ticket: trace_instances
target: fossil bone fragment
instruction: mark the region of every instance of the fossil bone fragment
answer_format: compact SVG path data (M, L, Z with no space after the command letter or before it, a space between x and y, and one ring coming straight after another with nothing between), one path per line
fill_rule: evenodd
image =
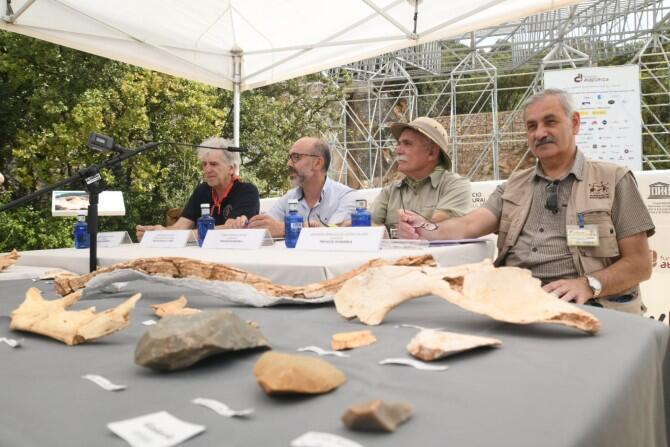
M335 296L336 310L346 318L358 317L361 322L370 325L380 324L390 310L403 302L426 295L436 295L467 310L486 315L497 320L518 324L541 323L556 323L576 328L592 334L599 330L599 320L591 314L570 303L565 302L544 291L539 280L532 277L530 271L514 267L493 268L489 261L476 264L442 268L385 266L377 268L371 268L346 282Z
M232 284L241 283L245 292L252 289L256 296L252 296L246 304L261 306L279 303L278 298L284 298L284 302L299 301L303 302L320 299L327 297L329 301L347 280L370 268L385 265L436 265L431 255L424 255L412 257L405 257L393 261L381 259L372 260L353 270L331 279L303 286L289 286L277 285L265 278L233 267L186 258L144 258L99 269L89 274L80 276L65 275L57 277L54 282L59 294L64 295L84 287L92 280L99 286L115 281L142 278L168 282L170 278L187 278L191 282L186 286L195 286L194 281L200 284L215 285L217 289L224 283ZM225 297L234 302L239 302L238 296L241 288L228 285L230 290ZM133 272L130 277L113 276L113 274Z
M189 301L183 295L176 299L162 304L154 304L150 305L156 315L161 318L168 316L179 315L193 315L202 312L200 309L190 308L186 307Z
M413 405L404 402L390 403L377 399L357 404L352 406L346 410L342 417L342 421L346 427L352 430L367 431L379 431L392 432L401 424L408 420L413 412Z
M323 359L275 352L268 352L263 354L254 367L254 374L257 382L266 394L285 394L289 393L308 394L319 394L326 393L342 385L346 380L344 373Z
M366 346L376 342L377 340L374 334L369 330L365 330L363 331L358 331L339 333L333 334L331 341L331 348L334 350L338 350L353 349L359 347Z
M95 307L77 311L71 311L65 310L79 300L83 292L79 291L57 300L45 300L38 288L30 288L26 293L26 297L22 304L11 313L11 320L10 329L31 332L47 336L61 341L69 345L74 345L106 336L127 326L129 322L129 316L136 303L141 297L139 293L134 295L116 307L96 314Z
M13 248L12 252L7 255L0 257L0 272L14 264L20 257L19 253L14 249Z
M469 350L487 346L492 347L499 347L503 344L500 340L493 338L475 336L449 332L429 330L422 330L413 338L407 346L408 352L415 357L425 361L431 361Z

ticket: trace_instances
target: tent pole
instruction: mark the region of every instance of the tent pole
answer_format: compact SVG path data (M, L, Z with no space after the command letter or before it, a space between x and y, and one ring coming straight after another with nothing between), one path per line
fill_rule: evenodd
M234 145L239 147L240 141L240 117L241 75L241 52L233 52L233 117L234 121L233 128L233 135Z

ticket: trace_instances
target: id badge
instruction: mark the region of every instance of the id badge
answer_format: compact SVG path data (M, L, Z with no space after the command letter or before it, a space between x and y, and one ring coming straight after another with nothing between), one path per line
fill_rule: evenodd
M585 225L581 226L577 225L567 225L567 246L599 246L599 237L597 225Z

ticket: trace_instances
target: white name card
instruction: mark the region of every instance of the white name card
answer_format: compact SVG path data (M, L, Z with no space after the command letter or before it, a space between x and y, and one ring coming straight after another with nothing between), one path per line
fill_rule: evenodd
M107 427L133 447L170 447L175 446L206 430L205 426L190 423L180 420L164 410L156 413L116 422L108 423Z
M127 231L116 231L114 232L102 232L97 234L97 243L98 247L116 247L122 244L128 244L133 243Z
M264 245L272 245L273 241L267 229L222 229L218 230L208 230L204 240L202 248L215 249L246 249L251 250L258 249Z
M333 228L329 227L307 228L302 229L296 245L296 249L304 250L323 251L379 251L381 248L381 242L385 229L382 225L377 227L339 227Z
M163 231L149 231L145 232L140 244L141 247L146 248L178 248L185 247L192 232L192 230L167 230Z

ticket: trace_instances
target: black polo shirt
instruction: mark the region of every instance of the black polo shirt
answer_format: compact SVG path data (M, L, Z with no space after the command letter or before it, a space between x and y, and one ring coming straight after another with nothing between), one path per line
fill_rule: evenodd
M249 218L259 214L260 204L259 192L255 185L250 183L245 183L238 180L234 184L229 192L228 196L222 201L220 209L213 210L212 189L205 182L198 185L184 207L181 216L194 222L201 216L201 210L200 205L207 202L210 206L210 212L214 218L217 226L225 223L228 218L235 218L243 215Z

